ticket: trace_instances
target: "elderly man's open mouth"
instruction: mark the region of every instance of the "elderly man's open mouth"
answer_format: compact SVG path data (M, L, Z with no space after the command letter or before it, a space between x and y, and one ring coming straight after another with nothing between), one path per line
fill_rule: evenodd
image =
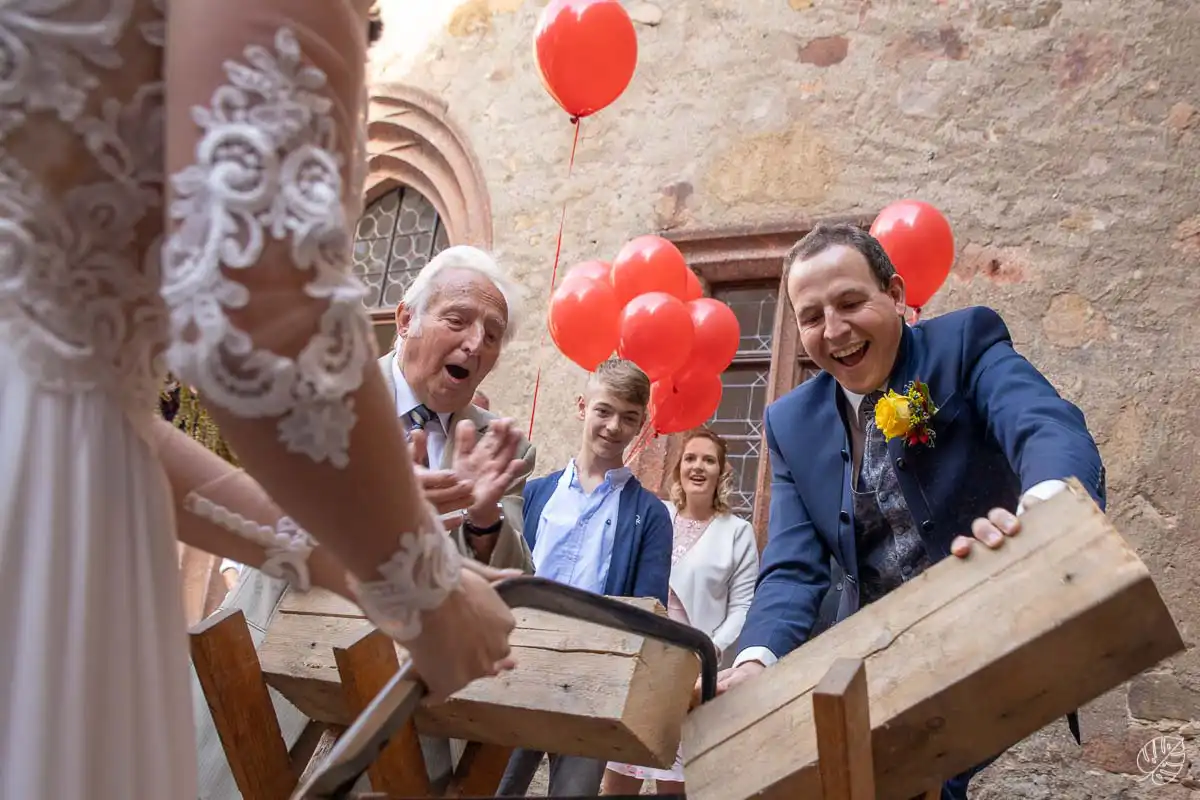
M466 380L470 375L470 370L462 365L451 364L447 364L444 369L453 382L460 382Z

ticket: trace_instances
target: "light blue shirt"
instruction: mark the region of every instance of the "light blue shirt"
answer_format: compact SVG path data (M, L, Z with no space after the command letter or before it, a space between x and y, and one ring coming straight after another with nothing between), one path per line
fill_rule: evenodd
M535 545L532 555L536 575L595 593L603 593L606 583L612 555L620 501L621 490L632 475L631 469L624 467L608 471L603 481L589 496L579 483L574 458L564 471L538 522Z

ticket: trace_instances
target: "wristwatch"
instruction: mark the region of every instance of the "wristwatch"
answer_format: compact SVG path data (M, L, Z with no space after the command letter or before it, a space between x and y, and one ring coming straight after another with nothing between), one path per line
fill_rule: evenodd
M486 527L480 527L473 525L468 516L464 512L463 523L463 528L465 533L469 536L484 536L497 534L501 529L505 520L502 507L498 502L497 507L499 517L496 522Z

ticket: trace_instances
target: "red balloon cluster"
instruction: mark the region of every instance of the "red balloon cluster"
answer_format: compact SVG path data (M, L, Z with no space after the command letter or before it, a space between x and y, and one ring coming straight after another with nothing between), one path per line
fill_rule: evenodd
M540 14L534 36L535 62L544 87L553 99L573 118L580 119L595 113L615 101L629 85L636 66L638 46L633 23L619 0L551 0Z
M881 211L870 228L870 233L880 242L905 284L907 306L918 310L927 303L940 288L948 277L955 259L955 244L950 224L939 210L926 202L910 199L893 203Z
M638 365L652 380L651 422L657 433L674 433L698 426L714 414L722 396L721 372L732 362L739 345L740 327L734 312L723 302L702 296L701 285L677 248L663 237L648 235L635 238L622 248L612 263L586 261L571 268L550 299L549 329L556 346L568 358L590 371L614 352Z

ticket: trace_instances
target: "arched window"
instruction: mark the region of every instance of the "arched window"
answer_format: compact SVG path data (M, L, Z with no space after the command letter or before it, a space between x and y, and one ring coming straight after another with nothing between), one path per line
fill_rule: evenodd
M432 202L411 187L400 186L386 192L367 207L358 223L354 252L354 274L369 288L364 303L370 309L394 309L401 301L404 293L417 274L434 255L448 246L447 232Z

